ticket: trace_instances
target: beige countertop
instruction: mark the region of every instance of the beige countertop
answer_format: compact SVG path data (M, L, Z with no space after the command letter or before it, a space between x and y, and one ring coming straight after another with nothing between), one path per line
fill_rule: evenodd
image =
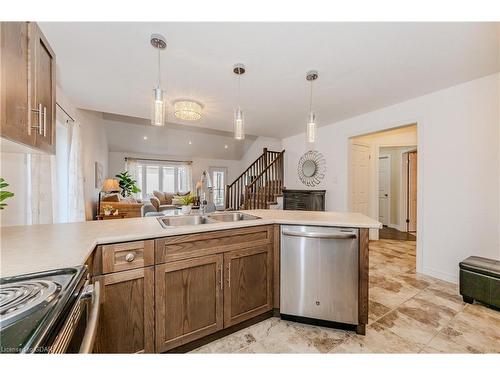
M117 220L93 221L74 223L4 227L0 228L0 276L5 277L60 268L82 265L98 244L102 244L163 237L191 233L212 231L258 225L279 224L309 225L366 228L381 228L380 223L364 215L357 213L299 211L265 210L248 210L243 212L262 218L257 220L218 223L168 228L164 229L155 217L145 218L136 218Z

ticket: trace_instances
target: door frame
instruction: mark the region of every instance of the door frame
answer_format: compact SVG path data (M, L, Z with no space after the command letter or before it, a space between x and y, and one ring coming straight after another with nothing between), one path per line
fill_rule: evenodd
M417 162L418 166L417 175L417 231L419 235L416 242L416 264L417 272L421 273L425 272L430 275L434 275L449 279L448 275L440 275L433 270L428 268L424 269L424 233L425 229L423 224L424 210L423 200L424 192L424 173L425 165L424 154L425 146L424 142L425 138L425 117L420 114L415 115L399 121L390 123L384 122L369 125L364 127L364 130L359 130L345 133L345 146L347 149L348 155L345 167L348 172L348 179L346 195L347 201L347 209L352 211L351 198L352 187L350 184L351 171L350 146L356 137L395 129L405 127L412 125L416 125L417 129L417 145L411 145L417 147ZM370 240L374 240L378 239L378 229L370 230ZM374 148L375 154L372 155L374 158L378 156L378 148ZM384 147L399 146L392 144ZM404 143L401 147L410 145ZM375 231L377 235L373 235Z
M401 219L403 220L403 224L401 225L402 231L409 233L417 233L417 231L409 232L409 222L405 221L409 219L409 198L408 194L409 190L409 185L408 164L406 167L404 162L405 155L408 155L410 153L417 153L417 213L416 217L417 221L416 228L418 224L419 211L418 206L419 193L418 192L419 188L418 184L419 172L419 166L418 162L419 158L418 149L414 148L401 152L401 162L402 176L405 177L401 179L401 196L400 202L403 209L400 213ZM409 162L409 159L406 160Z

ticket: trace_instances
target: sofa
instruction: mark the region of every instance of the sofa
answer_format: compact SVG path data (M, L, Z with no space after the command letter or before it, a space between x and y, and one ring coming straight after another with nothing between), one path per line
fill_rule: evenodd
M126 215L125 218L142 217L141 209L144 203L139 202L134 199L130 198L124 198L119 194L113 194L102 197L100 205L100 215L104 215L104 206L109 205L118 210L118 212Z
M183 193L170 193L155 191L153 191L153 197L149 198L151 203L155 208L157 212L161 212L167 210L175 209L181 205L179 198L182 196L190 195L190 191Z

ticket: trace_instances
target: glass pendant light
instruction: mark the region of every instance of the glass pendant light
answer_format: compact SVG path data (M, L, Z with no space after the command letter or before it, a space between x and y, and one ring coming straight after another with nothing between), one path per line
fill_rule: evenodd
M157 126L165 126L165 115L166 111L165 92L161 88L161 73L160 56L161 50L166 49L166 43L165 39L162 35L158 34L152 34L151 37L151 45L158 50L158 83L157 87L153 89L152 105L151 124Z
M315 115L312 109L313 101L313 83L318 77L318 71L309 71L306 76L306 80L310 82L310 101L309 114L308 118L306 131L307 137L307 143L315 143L316 139L317 128Z
M233 71L238 77L238 97L237 95L238 102L238 106L234 113L234 138L238 140L242 140L245 138L244 127L244 115L239 104L240 102L240 83L241 75L245 73L245 66L242 64L236 64L233 69Z

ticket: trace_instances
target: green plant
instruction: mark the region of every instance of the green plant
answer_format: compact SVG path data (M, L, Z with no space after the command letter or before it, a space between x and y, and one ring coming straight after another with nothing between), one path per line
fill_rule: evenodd
M0 209L4 209L7 205L6 203L2 203L5 199L13 197L15 195L11 192L2 190L6 187L10 185L9 184L5 182L6 181L2 178L0 178Z
M115 177L117 177L119 181L119 185L121 189L121 194L123 197L127 197L132 195L133 194L141 192L141 191L136 184L136 180L133 179L127 171L121 173L116 175Z
M195 197L189 194L190 195L181 196L178 198L182 206L183 205L188 205L194 203Z

